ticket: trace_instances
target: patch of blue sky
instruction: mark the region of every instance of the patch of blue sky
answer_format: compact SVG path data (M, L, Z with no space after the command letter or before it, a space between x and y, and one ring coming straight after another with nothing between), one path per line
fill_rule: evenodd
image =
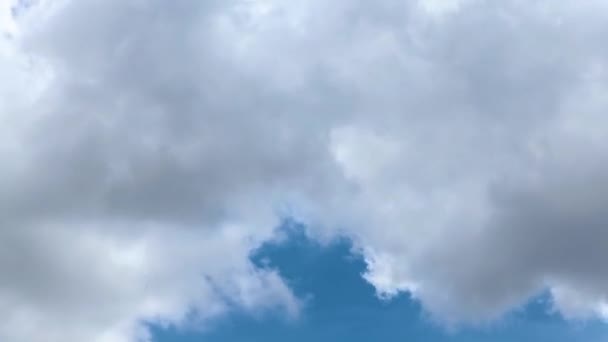
M286 228L289 238L283 243L265 245L252 256L252 260L260 267L277 268L298 296L307 299L301 317L296 320L287 320L278 312L254 316L236 312L214 323L205 330L195 331L178 330L171 327L153 328L154 342L286 342L312 342L347 341L351 342L384 341L492 342L603 342L608 338L604 324L600 323L567 322L550 310L550 303L547 296L540 296L521 309L490 326L461 328L451 331L429 319L417 302L405 294L388 301L378 299L372 286L360 276L365 269L364 261L353 255L348 240L338 241L328 246L322 246L307 239L299 228Z

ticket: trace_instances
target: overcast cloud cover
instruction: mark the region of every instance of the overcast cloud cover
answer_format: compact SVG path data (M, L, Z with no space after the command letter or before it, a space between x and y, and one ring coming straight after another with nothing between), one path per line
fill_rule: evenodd
M292 215L308 224L310 235L323 241L338 236L350 237L368 264L367 278L384 298L409 290L435 318L450 324L483 322L497 318L545 290L551 293L556 310L569 319L608 317L608 117L608 2L601 0L443 0L178 0L0 0L0 314L0 340L15 342L132 342L148 340L144 322L198 326L235 308L256 314L265 310L284 310L295 320L304 300L295 297L275 270L254 268L247 256L265 241L280 238L275 231L281 217Z

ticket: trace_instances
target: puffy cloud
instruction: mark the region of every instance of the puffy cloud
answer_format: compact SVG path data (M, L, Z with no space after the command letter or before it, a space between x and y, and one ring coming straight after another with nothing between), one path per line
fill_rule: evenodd
M214 4L195 1L167 7L161 3L92 1L44 3L22 15L17 38L7 37L14 78L4 99L1 157L4 165L0 181L0 237L2 241L0 309L5 319L0 329L0 339L11 341L133 341L147 338L143 323L186 324L188 316L205 320L235 307L252 311L279 306L296 316L299 304L275 271L255 269L248 258L251 251L273 236L273 229L278 225L279 197L291 182L313 189L324 184L301 176L315 173L321 160L310 152L321 140L312 133L297 130L280 108L286 106L270 97L274 90L263 88L261 80L240 78L234 61L222 61L223 54L212 55L221 47L218 18L221 14Z
M539 1L525 4L515 1L492 5L484 2L468 3L450 13L421 24L404 24L417 38L414 46L401 43L399 51L413 62L394 63L394 50L380 55L373 65L395 75L389 88L381 88L382 78L372 78L366 82L386 91L378 95L362 91L360 108L378 103L379 116L366 111L347 126L334 131L333 148L338 162L359 187L358 204L368 220L352 231L370 265L367 279L376 285L381 295L392 295L401 291L412 291L431 312L448 321L477 321L495 318L548 288L554 295L555 307L567 317L604 316L606 288L601 264L607 257L601 246L605 244L606 221L603 216L606 133L602 112L605 108L605 50L600 48L599 37L606 29L597 15L605 6L597 1L575 9L569 2L553 3ZM362 71L357 77L371 77Z
M63 223L54 226L17 227L2 233L2 260L0 267L4 275L1 287L0 307L5 317L0 327L0 336L7 341L125 341L148 340L143 323L183 325L187 318L204 321L227 312L234 305L254 312L266 307L283 306L290 315L296 315L299 304L275 272L268 270L258 270L246 263L249 246L241 235L242 227L227 227L215 233L151 227L145 232L139 223L134 227L108 227L105 221L101 227L90 227L78 222L73 225ZM107 232L113 228L121 232Z
M279 215L291 214L308 222L311 236L323 239L339 235L351 237L370 265L365 276L384 297L410 290L432 313L450 322L493 319L543 290L551 291L557 309L568 317L604 317L608 288L602 265L606 257L605 177L608 130L605 125L606 51L601 42L606 30L603 2L504 1L499 4L482 1L290 1L282 0L182 1L47 0L35 2L1 2L0 74L5 81L0 86L0 156L3 166L0 175L0 311L6 319L0 326L0 338L12 341L80 341L121 342L147 338L144 322L180 325L221 315L234 306L253 311L276 306L296 315L299 304L275 271L253 268L247 256L263 242L273 238Z

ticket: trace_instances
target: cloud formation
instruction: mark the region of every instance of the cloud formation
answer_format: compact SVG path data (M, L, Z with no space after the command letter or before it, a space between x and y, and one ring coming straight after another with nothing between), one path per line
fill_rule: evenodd
M606 317L608 277L602 266L608 258L608 219L601 205L607 201L606 50L601 43L608 29L602 14L608 9L602 1L453 1L305 1L269 0L193 1L46 0L37 2L1 1L0 52L0 154L3 166L0 177L0 314L0 339L10 341L63 341L128 342L147 339L143 321L177 324L218 316L235 306L253 311L279 307L296 316L300 304L274 270L255 269L248 260L249 252L275 236L273 229L286 212L308 222L311 235L321 239L341 235L350 237L370 265L365 276L384 297L408 290L433 314L448 322L476 322L495 318L544 290L551 291L556 308L566 317Z

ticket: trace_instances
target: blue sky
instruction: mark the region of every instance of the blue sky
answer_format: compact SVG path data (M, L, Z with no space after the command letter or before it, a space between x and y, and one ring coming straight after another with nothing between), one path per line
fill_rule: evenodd
M605 341L608 332L600 322L567 322L556 314L552 314L548 296L540 296L498 322L475 327L456 327L448 328L434 321L423 311L418 303L405 294L389 300L381 300L375 294L375 289L360 276L365 270L365 263L351 252L351 244L346 240L336 241L325 247L306 238L300 229L292 227L282 229L288 232L289 239L284 243L266 244L251 257L258 266L277 268L299 297L309 299L301 315L297 320L286 319L281 313L272 312L256 315L234 312L210 324L205 331L194 331L190 329L162 328L154 327L154 342L161 342L276 342L282 341L299 342L316 341L320 342L341 341L361 342L372 341L499 342L596 342Z

